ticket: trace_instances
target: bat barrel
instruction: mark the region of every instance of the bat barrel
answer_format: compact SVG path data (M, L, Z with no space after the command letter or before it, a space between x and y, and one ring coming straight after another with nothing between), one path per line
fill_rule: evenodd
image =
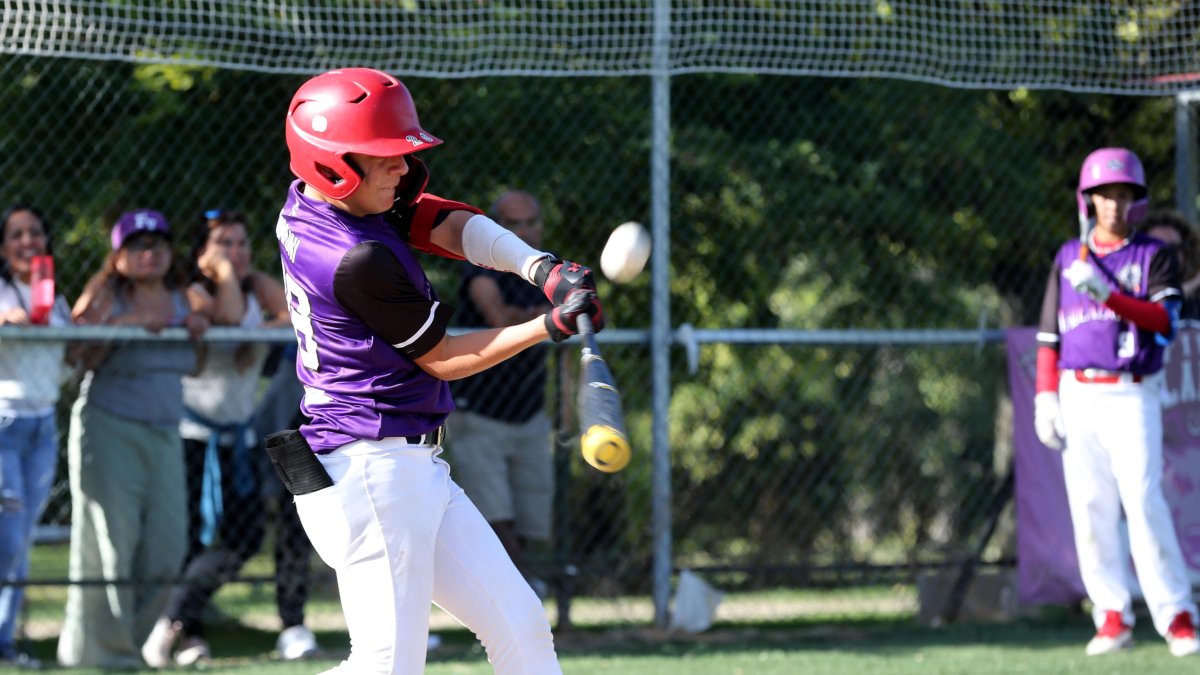
M595 341L593 323L588 315L578 315L576 325L584 344L581 355L582 375L578 404L581 427L581 449L584 457L593 467L606 472L615 472L625 467L629 461L631 453L625 431L624 418L619 392Z

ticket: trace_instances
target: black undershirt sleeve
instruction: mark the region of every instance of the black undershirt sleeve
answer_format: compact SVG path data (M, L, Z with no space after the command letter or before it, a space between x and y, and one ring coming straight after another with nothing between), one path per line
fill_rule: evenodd
M1148 299L1157 302L1171 298L1182 301L1181 284L1181 276L1175 251L1170 247L1163 247L1157 251L1151 260L1148 271L1147 288Z
M370 329L410 358L415 359L425 354L443 339L452 313L452 308L438 301L427 298L416 288L395 255L382 242L366 241L355 246L344 255L334 275L334 296L339 303L365 323Z
M1058 349L1058 325L1057 318L1059 303L1059 268L1056 261L1052 266L1047 280L1038 327L1038 341L1040 345Z

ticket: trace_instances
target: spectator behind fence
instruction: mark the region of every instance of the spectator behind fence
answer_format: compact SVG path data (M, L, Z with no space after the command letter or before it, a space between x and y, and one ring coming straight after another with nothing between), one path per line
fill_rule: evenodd
M1196 630L1196 612L1186 567L1163 490L1163 429L1160 379L1164 349L1174 337L1181 298L1180 275L1175 255L1160 241L1130 229L1144 214L1149 194L1141 162L1133 152L1122 148L1102 148L1088 155L1083 164L1076 194L1080 220L1094 226L1084 243L1074 238L1059 248L1050 271L1039 324L1034 425L1043 445L1061 451L1068 501L1082 581L1092 603L1096 633L1086 647L1087 655L1107 654L1132 647L1134 617L1128 572L1128 558L1121 540L1121 515L1125 514L1130 550L1155 628L1165 639L1173 656L1200 653Z
M1157 210L1150 213L1140 227L1148 235L1164 242L1175 249L1183 281L1180 287L1184 298L1180 315L1181 319L1200 320L1200 297L1196 294L1200 287L1200 272L1197 268L1194 230L1183 215L1173 210Z
M178 426L183 439L188 505L188 543L182 583L173 589L166 608L141 650L147 664L158 669L171 664L189 665L210 659L210 647L203 634L202 615L217 588L235 577L247 560L259 550L264 534L264 511L259 489L260 477L253 456L262 452L252 419L262 368L269 347L263 343L250 342L238 344L216 343L202 345L199 373L183 377L183 417ZM238 326L245 329L290 325L282 284L273 277L252 267L246 217L238 211L213 210L205 212L196 231L190 256L191 280L214 296L221 296L226 278L235 278L237 292L226 305L234 313L214 315L214 325Z
M268 510L275 514L274 554L276 605L282 628L276 644L278 656L285 661L311 657L320 651L314 634L304 625L312 547L297 514L294 499L287 491L270 464L269 458L264 451L256 455L262 480L262 492ZM268 359L263 373L271 379L256 410L254 422L260 439L281 429L296 428L307 422L299 410L304 391L296 376L295 364L297 349L296 342L283 347L277 347Z
M62 343L10 341L0 346L0 583L26 580L33 531L49 496L58 455L57 423L54 415L64 372ZM7 208L0 217L0 325L29 325L34 322L60 327L71 323L69 307L62 295L56 295L47 313L43 303L35 304L31 287L35 257L51 254L48 225L40 212L27 204L17 203ZM6 585L0 587L0 666L38 667L37 661L18 650L15 641L16 625L24 595L22 586Z
M178 576L186 550L187 520L182 441L178 429L183 410L182 377L197 365L196 345L173 342L149 342L133 344L84 344L69 351L86 371L72 414L68 446L68 462L72 500L72 520L69 575L74 583L68 589L65 618L58 646L58 658L63 666L134 668L141 666L140 648L166 605L171 582ZM153 333L169 326L185 326L193 341L201 338L214 316L237 314L230 301L240 296L236 277L230 273L216 297L197 284L186 285L186 276L175 266L167 220L158 211L138 210L122 214L111 231L112 251L101 269L88 281L72 312L77 323L142 327Z
M551 423L545 411L546 347L540 344L471 377L450 383L457 410L448 425L447 449L456 480L495 531L506 551L540 597L546 597L546 584L531 573L526 563L525 550L528 540L545 541L550 537L554 484ZM465 263L459 293L459 311L455 324L465 327L500 327L521 324L553 309L541 290L518 276ZM534 249L541 249L544 226L539 202L525 191L507 191L496 200L489 215Z

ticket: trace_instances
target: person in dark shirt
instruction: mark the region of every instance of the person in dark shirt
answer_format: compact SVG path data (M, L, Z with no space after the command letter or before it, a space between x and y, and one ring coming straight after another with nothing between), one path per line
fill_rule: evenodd
M1180 314L1180 319L1191 320L1200 320L1200 298L1197 293L1200 289L1200 272L1197 272L1195 242L1193 228L1181 214L1172 210L1157 210L1150 213L1140 227L1142 232L1171 246L1175 251L1183 280L1181 287L1183 302Z
M541 598L547 594L545 583L533 575L526 565L525 547L529 540L546 541L550 536L554 485L551 424L543 406L546 381L546 349L539 344L475 376L453 382L451 388L457 410L448 429L448 453L457 481L497 534L508 553ZM465 327L499 327L520 324L552 309L545 296L534 286L514 275L465 264L459 295L458 325ZM542 246L544 227L540 203L528 192L512 190L500 196L489 212L491 217L535 249Z

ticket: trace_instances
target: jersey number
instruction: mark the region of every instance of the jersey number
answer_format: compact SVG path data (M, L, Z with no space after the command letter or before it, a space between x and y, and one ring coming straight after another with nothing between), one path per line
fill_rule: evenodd
M319 361L311 315L311 303L304 289L292 279L285 269L283 275L288 301L290 318L297 336L298 350L298 357L302 365L309 370L316 372L319 368Z
M1131 321L1128 325L1128 329L1118 334L1118 346L1117 357L1124 359L1132 358L1137 353L1136 327Z

